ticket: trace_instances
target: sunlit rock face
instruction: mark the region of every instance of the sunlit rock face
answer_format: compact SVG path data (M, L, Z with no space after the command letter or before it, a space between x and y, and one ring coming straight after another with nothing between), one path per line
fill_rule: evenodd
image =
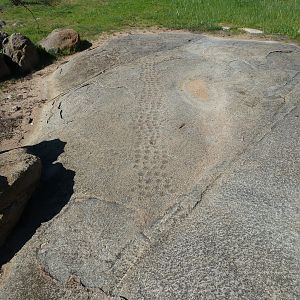
M230 291L234 298L272 299L276 296L285 300L297 292L291 282L299 276L288 272L296 266L296 237L283 246L280 240L294 231L296 216L292 211L298 205L296 199L299 194L299 170L289 161L296 161L299 127L295 126L299 98L300 66L300 53L298 47L276 43L217 39L194 34L178 33L131 35L112 39L103 46L84 52L60 67L47 79L48 96L53 99L45 108L40 126L33 139L33 143L56 138L66 143L65 152L58 158L65 168L75 171L74 193L66 208L24 247L13 260L12 269L0 294L12 293L15 299L21 299L20 291L12 288L26 276L33 279L36 268L44 269L51 280L38 280L43 291L54 285L61 293L72 294L73 288L70 282L75 281L81 293L98 293L102 291L110 295L124 295L129 299L225 299ZM25 261L23 270L16 275L15 265L31 250L35 263ZM275 211L287 189L288 193L283 210ZM270 255L267 249L274 249L274 255ZM288 264L279 264L284 258ZM249 242L243 238L249 234ZM286 136L277 127L285 130ZM260 267L267 264L265 271ZM267 286L261 288L261 281Z

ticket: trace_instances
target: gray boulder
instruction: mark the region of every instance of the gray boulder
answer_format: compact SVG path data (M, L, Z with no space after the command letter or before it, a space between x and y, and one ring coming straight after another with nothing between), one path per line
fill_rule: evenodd
M2 42L3 46L4 54L8 55L12 60L14 62L19 66L19 70L24 73L32 71L36 67L39 62L39 56L36 48L32 42L28 38L24 36L19 33L14 33Z
M16 149L0 154L0 247L4 242L18 221L24 209L26 204L36 187L41 175L41 162L39 158L33 155L27 153L25 149Z
M54 54L58 53L60 51L64 50L69 51L73 51L79 46L80 42L80 37L78 33L72 29L57 29L53 31L48 35L48 36L39 43L47 52Z
M5 56L6 55L0 54L0 80L2 80L10 76L11 74L11 72L9 68L6 63Z

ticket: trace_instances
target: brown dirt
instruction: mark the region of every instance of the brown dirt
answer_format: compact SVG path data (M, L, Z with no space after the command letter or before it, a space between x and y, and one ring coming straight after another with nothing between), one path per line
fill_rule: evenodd
M47 100L44 93L44 81L47 76L57 68L66 58L58 61L56 63L23 78L19 79L6 81L0 85L0 151L12 149L26 145L26 139L34 129L37 120L39 116L40 109Z
M192 94L194 96L203 100L207 100L208 98L208 92L206 83L204 81L197 79L198 80L193 80L188 82L184 84L184 89L188 92Z
M36 110L39 109L45 100L40 93L41 89L39 84L43 76L43 71L34 73L34 75L29 75L22 79L9 81L4 84L1 89L0 102L1 107L0 116L0 151L14 148L22 146L25 137L31 130L34 124Z

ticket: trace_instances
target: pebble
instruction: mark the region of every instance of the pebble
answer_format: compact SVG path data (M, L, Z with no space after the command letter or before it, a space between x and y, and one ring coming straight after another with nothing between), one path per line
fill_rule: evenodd
M12 110L15 112L20 110L22 108L19 106L14 106Z
M241 30L243 30L245 32L252 34L261 34L264 32L262 31L257 29L249 28L241 28Z

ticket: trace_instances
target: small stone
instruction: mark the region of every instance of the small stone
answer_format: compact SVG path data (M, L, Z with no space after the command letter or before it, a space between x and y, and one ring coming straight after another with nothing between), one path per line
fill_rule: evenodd
M23 27L23 24L19 22L16 22L11 25L14 27Z
M19 111L20 109L21 111L21 107L19 106L14 106L12 110L15 112Z
M247 33L254 34L261 34L264 32L262 31L257 29L249 28L242 28L240 29Z
M222 30L225 31L231 30L230 29L230 27L226 26L222 26Z
M55 54L59 52L61 50L65 50L74 51L78 46L80 43L80 37L78 33L72 29L57 29L53 31L48 35L48 36L39 43L47 52Z

